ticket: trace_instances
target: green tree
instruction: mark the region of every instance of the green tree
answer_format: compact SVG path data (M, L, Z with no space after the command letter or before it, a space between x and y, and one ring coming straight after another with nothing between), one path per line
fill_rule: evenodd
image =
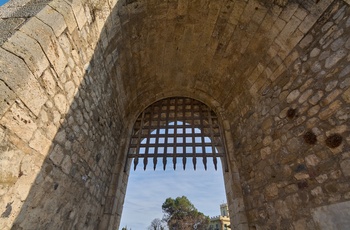
M158 218L154 219L151 223L151 224L148 228L148 230L165 230L165 226L163 224L162 220L161 220Z
M188 199L185 195L181 197L177 197L176 199L168 198L166 200L162 205L162 209L165 214L163 220L167 223L169 230L207 230L209 225L210 220L209 217L198 211L194 206Z

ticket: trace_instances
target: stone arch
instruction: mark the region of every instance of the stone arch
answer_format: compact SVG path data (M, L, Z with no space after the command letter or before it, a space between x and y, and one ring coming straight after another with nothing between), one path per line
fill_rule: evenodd
M132 109L133 113L132 117L129 121L123 143L124 143L122 152L126 153L121 159L126 162L126 157L129 146L131 134L135 121L141 112L145 110L149 106L156 102L167 98L176 97L186 97L195 99L209 106L217 114L223 133L223 139L226 151L226 156L229 168L227 172L223 171L224 183L227 200L229 207L230 218L234 227L243 229L247 228L247 220L245 208L244 209L243 195L237 163L234 154L234 138L232 135L227 117L228 116L225 111L218 102L206 93L201 91L196 94L186 90L179 91L177 90L173 90L162 93L162 95L158 97L140 97L145 100L131 103L131 107L135 106L135 109ZM123 193L125 194L125 190L121 191L114 185L110 193L114 194ZM108 225L112 226L120 223L106 222L104 228ZM121 167L116 167L116 175L121 173ZM121 203L119 196L114 198L119 200L115 203ZM127 175L132 168L133 167L128 166ZM121 210L119 210L120 214Z
M41 226L45 228L115 228L118 224L122 209L127 177L123 172L128 131L137 112L151 102L166 96L188 96L206 102L221 116L230 155L230 174L224 177L231 209L240 222L233 225L236 229L259 228L279 228L310 229L321 228L330 223L334 226L347 224L342 215L331 213L349 210L349 138L348 117L349 91L349 1L338 0L278 1L253 0L245 1L122 1L74 1L55 0L44 2L29 1L20 3L14 1L1 8L0 33L0 163L10 167L1 167L1 225L8 229Z

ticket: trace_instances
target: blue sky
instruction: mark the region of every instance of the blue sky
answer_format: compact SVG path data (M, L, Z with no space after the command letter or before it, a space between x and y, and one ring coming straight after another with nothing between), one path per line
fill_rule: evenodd
M195 206L198 210L209 216L216 216L220 214L219 204L226 202L226 198L223 179L223 173L221 169L221 165L218 161L218 169L216 172L211 159L208 159L208 170L205 172L201 159L197 164L197 170L194 172L192 162L188 158L185 172L182 168L182 164L178 162L176 171L173 170L171 161L168 161L166 172L162 170L162 163L158 162L156 171L153 171L153 165L149 163L148 168L143 172L143 164L139 163L136 171L131 170L130 173L120 228L127 226L133 230L146 230L154 218L163 218L161 207L166 198L170 197L174 198L185 195Z
M0 0L0 6L1 6L7 2L9 1L7 0Z

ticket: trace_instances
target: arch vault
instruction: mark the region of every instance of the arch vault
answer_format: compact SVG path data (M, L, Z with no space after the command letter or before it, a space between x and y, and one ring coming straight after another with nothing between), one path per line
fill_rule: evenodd
M350 106L350 8L348 0L99 0L12 0L0 8L0 225L7 229L116 229L119 224L129 172L125 167L134 122L144 109L162 99L174 97L187 97L204 103L214 111L220 122L226 149L227 170L223 174L233 229L329 229L349 229L350 192L349 116Z

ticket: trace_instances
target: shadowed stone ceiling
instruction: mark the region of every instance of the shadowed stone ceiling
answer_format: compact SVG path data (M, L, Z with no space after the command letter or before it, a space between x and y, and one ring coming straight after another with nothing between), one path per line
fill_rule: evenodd
M106 49L106 56L115 56L114 69L118 76L123 76L125 95L133 101L139 98L161 98L167 95L179 95L192 96L201 99L204 94L226 107L241 95L249 104L249 98L254 98L258 96L260 90L285 70L294 59L293 55L287 58L295 46L302 38L332 1L327 0L319 1L310 0L306 1L238 1L206 0L182 1L121 1L113 28L120 28Z

